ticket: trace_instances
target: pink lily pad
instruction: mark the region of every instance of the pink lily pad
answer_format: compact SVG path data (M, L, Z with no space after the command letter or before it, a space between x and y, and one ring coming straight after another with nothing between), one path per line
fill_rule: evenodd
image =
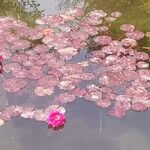
M127 32L125 35L127 36L125 37L131 38L137 40L139 40L143 38L144 37L144 33L140 31L135 31L131 32Z
M137 72L136 71L128 70L129 71L125 70L121 73L119 74L118 75L121 80L130 81L134 80L139 78L139 76Z
M66 111L64 107L61 107L57 108L57 111L61 113L61 114L65 114Z
M7 114L0 112L0 119L4 121L10 121L11 120L11 116Z
M62 73L67 74L78 74L83 72L83 69L80 65L76 64L71 64L67 63L69 64L64 65L59 69Z
M29 58L27 59L32 60L36 60L40 59L40 55L36 54L33 54L27 57Z
M44 111L41 109L37 110L36 109L33 113L33 118L37 120L38 121L46 121L48 116L45 112L44 114Z
M107 13L102 10L95 10L90 12L90 17L99 19L100 18L106 17Z
M20 71L16 72L12 72L12 75L17 78L25 78L26 76L26 69L21 69Z
M21 115L22 118L33 118L34 112L33 107L27 107L23 108L23 111Z
M93 74L94 73L82 73L80 78L83 80L91 80L95 78Z
M27 60L27 56L22 54L17 54L19 55L13 55L11 58L12 61L15 62L21 63L26 61Z
M129 24L124 24L120 27L120 31L121 30L125 32L133 32L135 28L133 25Z
M48 113L56 110L59 108L59 105L55 104L56 105L51 105L47 107L46 107L45 111L48 115Z
M7 80L3 81L2 86L3 84L4 89L8 91L9 92L16 92L23 88L27 85L27 82L25 80L17 78L11 78L9 79L5 79Z
M140 77L144 80L148 80L149 82L150 78L150 70L148 69L139 69L138 72Z
M116 21L116 18L111 16L107 17L105 17L105 21L109 23Z
M47 65L52 68L58 68L64 65L65 64L64 60L60 59L59 60L55 58L50 60L47 62Z
M35 47L34 50L35 52L40 54L43 53L50 51L49 50L49 48L45 45L39 45Z
M105 99L111 100L109 101L114 101L117 95L114 93L106 93L102 95L106 98Z
M54 76L47 75L49 76L45 76L38 80L38 86L40 86L46 88L57 86L59 83L59 79L57 78L52 77Z
M119 101L115 102L115 107L123 107L125 111L126 110L129 110L131 107L131 105L129 101L123 100L124 101Z
M23 62L23 66L30 67L34 65L34 64L33 60L25 60L27 61Z
M13 45L11 45L10 49L15 50L22 50L26 49L30 47L30 42L25 40L17 40L19 41L15 41L14 40Z
M39 79L44 76L44 75L40 67L36 67L36 68L33 67L29 69L26 71L26 77L30 79L35 79L33 80Z
M41 96L51 95L54 91L54 88L45 88L38 86L37 86L34 91L36 95Z
M106 32L110 29L106 26L101 26L97 29L101 32Z
M23 111L23 108L20 106L15 106L14 111L15 114L17 115L21 115Z
M126 38L122 40L121 43L126 47L133 47L137 46L137 44L136 40L135 40L131 38Z
M133 87L132 86L128 87L125 91L125 95L130 96L128 97L132 98L133 101L138 101L142 99L143 100L149 99L148 98L148 92L146 88L144 87L139 87L141 86Z
M64 103L73 102L75 100L75 96L74 95L70 95L67 93L63 93L61 94L57 97L56 98L57 101Z
M16 72L21 71L22 67L19 63L8 63L10 64L6 64L3 68L6 73L8 73L12 71L12 72Z
M83 89L76 87L78 88L75 88L71 90L71 94L75 96L82 97L84 94L85 96L86 91L87 90Z
M111 16L116 17L117 18L122 16L122 13L117 11L112 13L111 12Z
M62 58L66 58L67 60L73 57L70 57L78 54L78 53L77 49L69 47L67 48L57 50L59 51L57 52L61 55L59 56L62 56Z
M139 112L141 111L145 111L147 108L146 104L145 104L141 102L136 102L132 103L132 109Z
M142 61L141 61L137 63L137 67L141 69L149 68L149 63Z
M84 96L85 99L89 101L98 101L102 99L102 93L100 91L96 91L88 92L87 90L87 92Z
M106 108L110 106L111 105L111 101L106 99L102 99L96 102L96 103L99 107Z
M83 29L82 27L82 31L89 35L89 36L93 36L97 34L98 34L98 28L93 26L87 25L86 27L85 25ZM97 24L100 24L102 21L101 22L99 21L98 20ZM90 22L91 24L91 21ZM93 22L93 24L94 24L94 23Z
M144 52L136 52L135 54L135 58L138 60L148 60L150 58L148 54Z
M40 66L45 65L48 61L48 59L41 58L37 60L36 59L36 64Z
M67 90L71 90L75 88L75 85L72 83L75 81L69 80L64 80L60 82L58 86L60 88L58 89Z
M58 78L62 77L63 75L63 74L60 70L54 69L52 69L48 71L48 74L54 77L55 79L55 77Z
M119 118L123 117L125 115L125 111L123 107L115 107L110 111L109 110L108 114L114 117Z
M98 44L103 45L107 45L112 41L111 37L103 35L104 36L99 36L94 39L94 41Z

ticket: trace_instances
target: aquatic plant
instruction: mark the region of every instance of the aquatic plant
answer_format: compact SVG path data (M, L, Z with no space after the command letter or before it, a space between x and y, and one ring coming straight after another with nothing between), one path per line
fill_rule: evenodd
M63 114L58 111L52 111L51 113L50 111L47 121L48 125L53 128L57 128L62 127L65 123L66 119L64 114Z
M46 122L53 128L64 125L66 119L64 113L60 112L60 108L64 111L60 106L67 103L75 102L77 97L94 103L99 107L104 108L109 107L113 109L108 112L108 114L118 118L123 117L129 109L137 111L144 111L150 107L150 93L149 89L150 85L149 55L144 52L137 51L138 41L144 37L144 33L136 30L135 26L130 24L125 24L121 26L122 36L118 39L114 39L111 35L110 25L115 20L122 15L120 12L114 12L109 15L105 12L101 10L94 10L87 14L82 9L78 8L77 9L71 10L59 15L54 15L44 16L36 21L37 25L35 28L31 28L22 22L9 17L0 19L2 26L0 52L4 59L3 74L4 78L1 84L4 89L8 92L14 93L25 92L32 95L35 99L39 96L44 97L48 96L53 98L52 102L57 104L45 108L37 109L33 107L15 106L9 106L1 112L0 119L6 121L16 116L20 116L24 118L33 118L37 120ZM38 43L34 44L36 40ZM12 34L12 28L14 32Z

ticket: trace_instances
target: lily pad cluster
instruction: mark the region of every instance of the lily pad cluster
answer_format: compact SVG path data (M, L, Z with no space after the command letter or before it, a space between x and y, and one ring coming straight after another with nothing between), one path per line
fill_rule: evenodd
M99 107L105 108L110 107L108 114L119 118L125 115L128 109L132 109L136 111L143 111L150 107L150 81L149 58L148 53L137 51L138 41L144 37L144 33L136 30L135 26L130 24L125 24L120 27L123 35L119 40L113 39L110 35L110 24L116 20L117 18L123 15L119 12L114 12L109 15L105 12L101 10L94 10L85 15L84 10L77 8L58 15L52 15L46 16L36 21L37 25L35 28L30 28L24 23L11 18L0 18L1 25L2 23L0 34L1 39L0 52L4 59L3 64L3 80L0 85L8 92L23 92L30 87L30 91L40 97L54 97L54 101L61 105L67 103L74 102L80 99L92 102ZM48 116L47 112L51 112L41 108L40 110L35 108L25 108L22 106L9 106L1 112L0 119L3 120L10 120L12 114L13 117L19 115L25 118L34 118L39 121L47 121L48 124L55 128L59 124L64 126L65 120L64 114L57 111L52 113ZM9 117L3 117L11 112ZM31 82L34 82L34 86L31 86ZM60 118L58 122L56 120Z
M17 117L21 117L27 119L34 119L41 122L47 122L49 127L55 129L59 129L63 127L66 121L65 114L65 108L58 105L51 105L47 107L44 109L36 109L33 107L26 107L14 105L12 105L4 109L0 114L0 125L3 125L5 121L10 121L12 118Z

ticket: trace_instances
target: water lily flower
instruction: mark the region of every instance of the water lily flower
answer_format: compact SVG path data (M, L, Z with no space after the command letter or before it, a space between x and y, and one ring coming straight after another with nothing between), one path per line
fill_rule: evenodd
M64 114L59 113L61 112L55 111L53 113L52 111L49 115L48 120L48 125L52 126L54 128L60 127L64 125L66 119Z
M65 113L65 109L62 107L57 107L59 108L53 109L49 112L47 122L49 126L55 129L56 128L60 128L60 127L64 126L64 125L66 121Z

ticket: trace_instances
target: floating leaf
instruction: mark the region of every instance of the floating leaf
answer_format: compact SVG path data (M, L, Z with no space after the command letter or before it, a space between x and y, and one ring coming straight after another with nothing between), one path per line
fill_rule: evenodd
M144 37L144 33L140 31L135 31L131 32L127 32L125 35L127 36L125 37L131 38L137 40L139 40L143 38Z
M23 88L27 85L27 82L25 80L17 78L9 78L11 79L6 79L5 82L4 80L2 84L3 84L4 89L10 92L16 92Z
M132 109L136 111L144 111L148 108L147 107L144 103L140 102L135 102L133 103L132 104Z
M125 32L133 32L135 28L134 25L128 24L124 24L120 27L120 31L121 30Z
M0 119L0 126L4 125L4 120Z

